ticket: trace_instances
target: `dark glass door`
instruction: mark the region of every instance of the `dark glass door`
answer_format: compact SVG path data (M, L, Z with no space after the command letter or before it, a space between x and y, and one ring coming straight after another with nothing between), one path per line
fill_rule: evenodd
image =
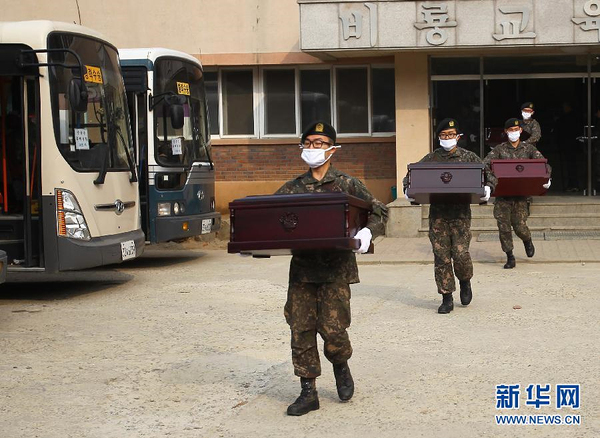
M502 79L486 80L484 89L485 105L484 117L485 133L485 154L497 144L506 140L503 131L504 122L511 117L521 118L521 104L530 100L536 104L534 117L540 124L543 136L536 146L548 160L553 168L551 194L583 195L588 193L588 148L586 132L588 113L588 94L586 78L533 78L531 79Z

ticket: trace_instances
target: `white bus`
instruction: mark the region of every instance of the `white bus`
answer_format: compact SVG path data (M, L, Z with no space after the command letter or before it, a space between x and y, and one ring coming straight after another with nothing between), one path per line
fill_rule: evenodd
M46 21L0 22L0 152L2 159L0 168L0 250L7 253L8 272L19 270L54 272L87 268L120 262L141 255L144 245L139 209L139 193L124 85L120 69L117 49L96 32L78 25Z
M162 48L134 49L120 49L121 64L129 103L134 141L138 155L138 172L140 179L140 191L142 226L148 242L155 243L181 239L216 232L220 229L221 215L216 211L215 198L215 171L211 156L211 149L208 110L202 66L197 59L186 53Z

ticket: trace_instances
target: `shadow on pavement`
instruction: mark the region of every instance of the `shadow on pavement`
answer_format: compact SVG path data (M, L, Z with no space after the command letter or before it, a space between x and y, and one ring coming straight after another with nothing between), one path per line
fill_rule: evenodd
M128 261L119 265L109 267L106 269L111 269L118 268L119 270L142 269L161 268L195 261L206 256L206 253L187 250L182 250L146 249L142 256L130 261Z
M0 300L28 300L45 301L62 300L103 291L126 283L134 277L123 272L102 270L86 270L88 271L64 272L55 274L35 273L10 273L6 283L0 285Z

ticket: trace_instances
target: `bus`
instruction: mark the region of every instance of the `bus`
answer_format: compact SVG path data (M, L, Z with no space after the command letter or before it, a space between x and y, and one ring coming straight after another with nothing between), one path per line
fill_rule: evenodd
M121 66L126 86L133 135L137 153L142 223L147 242L152 244L161 242L174 241L219 231L221 224L221 215L216 211L215 198L215 169L212 161L207 101L205 91L202 65L197 59L186 53L162 48L120 49Z
M138 185L125 91L116 48L95 31L78 25L47 21L24 21L20 22L0 22L0 137L2 161L0 171L0 249L6 253L9 275L11 271L38 271L50 273L88 268L121 262L141 255L144 248L144 237L141 227Z

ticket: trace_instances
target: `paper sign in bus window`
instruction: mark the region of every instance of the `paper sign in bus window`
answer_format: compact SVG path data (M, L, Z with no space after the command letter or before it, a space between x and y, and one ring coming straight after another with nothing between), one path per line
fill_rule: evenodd
M190 88L189 83L181 82L177 82L177 86L178 94L190 96Z
M84 80L87 82L102 84L103 84L103 79L101 70L99 67L87 66L86 64L85 69L86 67L86 72L84 76Z
M182 139L178 137L179 138L174 138L171 140L172 152L173 155L182 155Z
M86 128L81 129L77 128L74 129L75 139L75 146L77 150L89 150L89 141L88 132Z

